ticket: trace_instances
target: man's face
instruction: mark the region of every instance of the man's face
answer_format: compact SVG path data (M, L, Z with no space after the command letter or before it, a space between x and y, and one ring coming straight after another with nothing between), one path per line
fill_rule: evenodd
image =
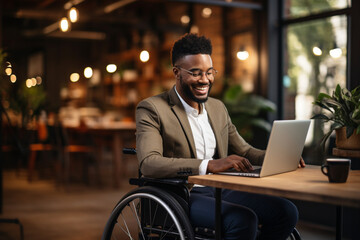
M207 100L214 80L213 76L205 74L213 69L212 60L210 55L204 54L199 54L195 55L188 55L177 61L176 65L173 70L176 78L176 88L181 97L191 106L198 109L198 103L202 103ZM194 77L192 73L201 73L201 75Z

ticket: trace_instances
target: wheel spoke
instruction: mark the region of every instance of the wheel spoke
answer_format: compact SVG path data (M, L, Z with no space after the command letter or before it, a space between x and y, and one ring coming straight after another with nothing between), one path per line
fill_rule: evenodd
M163 240L194 239L192 229L187 216L179 204L169 195L155 188L148 187L144 187L143 193L141 190L135 190L122 199L115 208L111 216L105 229L103 240L115 239L120 240L124 239L133 240Z
M143 239L145 240L145 237L141 226L140 219L139 219L137 210L134 202L132 202L133 206L132 210L134 214L137 221L138 226L141 232Z
M125 219L122 213L120 215L126 228L126 230L124 229L120 226L120 227L127 236L131 239L133 239L130 232Z

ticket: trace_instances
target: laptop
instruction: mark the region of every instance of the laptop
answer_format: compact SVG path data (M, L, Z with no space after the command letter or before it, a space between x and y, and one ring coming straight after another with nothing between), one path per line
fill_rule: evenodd
M303 149L310 124L310 120L275 120L271 132L262 166L254 166L254 170L250 172L239 172L234 169L230 169L226 171L217 173L218 174L232 175L250 177L263 177L282 173L297 170L299 162Z

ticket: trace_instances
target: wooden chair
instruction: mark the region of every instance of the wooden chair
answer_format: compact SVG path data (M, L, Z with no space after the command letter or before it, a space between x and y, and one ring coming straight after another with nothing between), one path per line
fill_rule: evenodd
M61 127L61 133L63 145L63 172L62 170L64 184L66 185L70 184L72 167L76 161L82 161L83 174L83 179L89 184L89 175L88 168L90 164L94 165L96 174L96 181L99 186L101 184L100 175L99 165L98 160L98 150L93 141L91 134L84 127L78 128L71 128Z
M50 160L56 172L58 172L56 165L57 165L60 159L61 149L62 147L57 134L56 130L56 126L42 125L39 125L36 130L30 130L29 136L30 142L28 146L29 153L28 168L28 181L32 181L36 166L36 162L40 156L46 161Z

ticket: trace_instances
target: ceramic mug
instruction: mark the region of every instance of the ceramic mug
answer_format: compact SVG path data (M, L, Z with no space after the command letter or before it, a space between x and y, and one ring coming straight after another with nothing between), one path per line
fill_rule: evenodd
M329 182L336 183L342 183L346 182L348 177L351 161L350 159L340 158L329 158L325 161L327 162L321 166L321 170L324 175L328 176Z

